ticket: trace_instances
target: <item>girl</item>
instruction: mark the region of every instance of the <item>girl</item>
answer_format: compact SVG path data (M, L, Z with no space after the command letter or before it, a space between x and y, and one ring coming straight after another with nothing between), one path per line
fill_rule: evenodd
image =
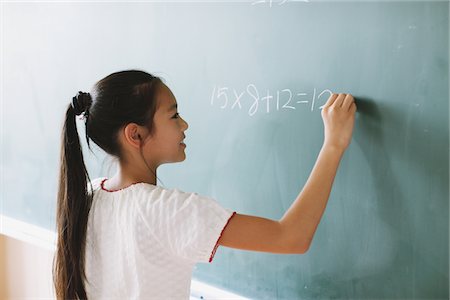
M161 164L184 161L186 146L183 142L188 125L178 114L176 98L160 78L139 70L127 70L111 74L95 84L90 94L79 92L67 109L62 133L61 159L57 211L57 248L53 263L53 279L58 299L140 298L171 299L189 299L191 275L194 265L199 262L211 262L219 245L240 249L276 253L303 254L308 250L327 203L339 162L351 140L356 106L351 94L332 94L321 112L324 125L324 142L315 165L307 182L295 201L279 221L260 217L240 214L223 207L214 199L194 193L188 193L175 189L167 189L156 185L157 169ZM107 153L119 160L118 172L111 178L101 177L91 181L85 167L75 122L76 115L83 114L86 122L86 139L90 150L89 138Z

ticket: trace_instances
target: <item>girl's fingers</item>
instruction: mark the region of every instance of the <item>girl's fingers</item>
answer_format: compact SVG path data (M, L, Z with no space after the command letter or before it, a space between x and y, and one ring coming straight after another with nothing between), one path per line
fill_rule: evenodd
M342 107L343 109L348 110L349 110L349 109L353 102L354 104L354 99L352 95L351 94L347 94L343 102Z
M341 107L343 103L344 99L346 95L347 94L339 94L335 101L334 101L333 105L336 107Z
M325 104L324 106L323 104L323 108L331 106L334 102L338 95L339 94L335 94L333 93L328 99L326 103Z

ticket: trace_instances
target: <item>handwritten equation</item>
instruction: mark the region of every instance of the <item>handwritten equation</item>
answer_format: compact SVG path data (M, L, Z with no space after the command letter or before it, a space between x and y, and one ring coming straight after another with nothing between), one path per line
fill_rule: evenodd
M278 5L282 5L285 4L289 2L309 2L309 0L294 0L296 1L290 0L256 0L251 3L251 5L264 4L268 3L271 8L273 3L278 3Z
M259 110L265 110L266 114L274 110L279 111L285 109L297 110L296 105L306 107L312 111L317 108L322 109L325 103L332 94L332 91L328 89L321 90L319 93L315 87L313 90L311 95L305 92L294 92L290 89L278 90L272 94L270 90L265 90L262 95L254 84L248 84L244 91L238 91L235 89L224 86L222 87L214 85L211 95L211 106L218 105L222 109L226 109L228 108L232 110L236 107L241 111L243 106L249 106L248 113L251 117Z

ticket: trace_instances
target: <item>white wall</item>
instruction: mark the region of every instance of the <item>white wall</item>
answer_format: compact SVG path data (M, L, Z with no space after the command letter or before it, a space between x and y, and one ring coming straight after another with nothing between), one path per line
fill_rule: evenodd
M10 237L6 235L0 234L0 299L55 299L54 295L51 274L53 251Z

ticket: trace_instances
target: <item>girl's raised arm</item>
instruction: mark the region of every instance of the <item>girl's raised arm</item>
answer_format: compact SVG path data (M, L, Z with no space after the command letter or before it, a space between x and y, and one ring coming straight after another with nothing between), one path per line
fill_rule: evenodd
M324 142L312 171L305 185L294 202L279 221L253 216L237 214L231 219L224 230L218 243L223 246L240 249L274 253L305 253L309 248L314 235L328 201L334 179L341 159L351 140L356 109L354 99L351 94L332 94L321 111L325 129L325 135Z

